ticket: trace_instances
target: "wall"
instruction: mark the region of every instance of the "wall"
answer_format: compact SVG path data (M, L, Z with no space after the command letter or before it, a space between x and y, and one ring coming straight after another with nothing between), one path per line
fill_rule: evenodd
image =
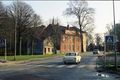
M67 52L81 52L80 42L81 44L80 37L78 35L72 34L63 34L61 35L60 46L60 52L64 53ZM73 34L73 31L72 32ZM69 33L70 33L70 32L69 31Z

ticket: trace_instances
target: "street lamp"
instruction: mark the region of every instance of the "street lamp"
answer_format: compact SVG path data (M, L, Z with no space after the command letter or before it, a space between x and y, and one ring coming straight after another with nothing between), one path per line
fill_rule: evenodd
M15 51L14 56L14 60L16 60L16 56L17 44L17 29L16 31L17 27L17 19L18 21L17 17L18 19L17 13L18 15L18 9L17 11L18 7L18 0L16 2L17 7L16 5L15 18L16 16L15 21L15 36L14 34L15 38Z
M117 58L116 47L116 43L117 37L116 33L115 20L115 7L114 0L113 1L113 17L114 29L114 46L115 58L115 68L117 71Z

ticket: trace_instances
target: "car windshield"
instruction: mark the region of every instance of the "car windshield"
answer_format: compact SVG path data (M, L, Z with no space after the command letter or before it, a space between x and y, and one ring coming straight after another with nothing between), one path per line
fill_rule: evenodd
M76 53L66 53L66 56L76 56Z

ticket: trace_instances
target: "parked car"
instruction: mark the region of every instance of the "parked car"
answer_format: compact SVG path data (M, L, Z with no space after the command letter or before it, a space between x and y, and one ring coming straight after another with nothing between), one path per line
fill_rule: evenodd
M93 54L100 54L100 51L98 49L94 49L93 52Z
M75 52L68 52L70 53L66 53L63 59L63 61L65 64L68 63L80 63L81 59L81 55L80 57L79 53Z

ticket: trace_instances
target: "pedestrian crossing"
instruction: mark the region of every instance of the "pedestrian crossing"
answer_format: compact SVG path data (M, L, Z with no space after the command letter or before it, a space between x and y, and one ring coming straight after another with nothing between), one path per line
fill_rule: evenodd
M45 65L39 64L41 65L36 65L36 67L40 67L51 68L69 68L67 69L75 68L79 68L77 69L84 68L88 68L92 66L90 65L68 65L60 64L62 65L49 64L43 64ZM94 67L97 65L92 65Z

